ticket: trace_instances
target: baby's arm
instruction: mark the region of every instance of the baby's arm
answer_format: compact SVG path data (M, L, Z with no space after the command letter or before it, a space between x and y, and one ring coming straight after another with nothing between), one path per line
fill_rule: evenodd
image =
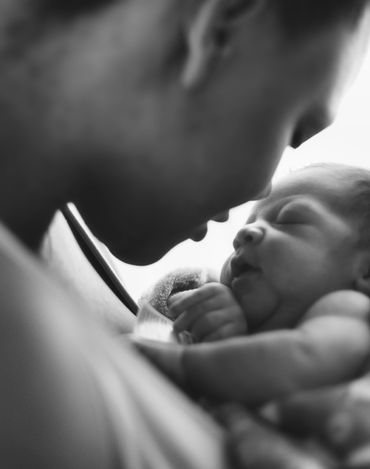
M307 313L306 318L297 329L268 332L246 337L233 338L221 342L201 344L180 348L175 348L146 344L143 350L168 373L197 393L211 398L240 401L252 406L256 406L291 393L346 381L359 373L370 348L370 335L366 323L370 310L370 300L361 294L354 292L336 292L326 296L314 304Z

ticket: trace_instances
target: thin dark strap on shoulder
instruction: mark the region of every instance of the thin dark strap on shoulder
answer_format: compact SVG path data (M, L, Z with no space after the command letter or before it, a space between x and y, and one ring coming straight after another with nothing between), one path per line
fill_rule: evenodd
M133 299L127 291L120 278L100 246L97 241L93 238L84 224L77 214L77 210L72 206L68 204L61 210L75 238L84 254L98 274L112 291L132 313L136 315L138 310L138 305Z

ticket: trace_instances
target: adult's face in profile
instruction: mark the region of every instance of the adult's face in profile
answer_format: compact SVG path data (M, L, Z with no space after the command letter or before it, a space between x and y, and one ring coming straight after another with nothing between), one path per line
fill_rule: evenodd
M16 123L34 137L25 143L25 151L36 154L51 153L69 169L69 197L74 199L90 227L121 259L136 263L152 263L173 246L191 235L194 229L219 213L254 197L268 183L286 146L299 144L330 124L344 88L359 63L363 50L365 30L363 23L356 30L346 24L335 24L293 43L287 41L266 1L245 2L249 6L234 17L225 10L223 1L138 0L102 2L92 9L84 8L69 15L50 12L39 20L44 26L43 34L27 47L22 66L7 84L8 96L19 96L19 89L23 90ZM39 102L36 115L21 110Z

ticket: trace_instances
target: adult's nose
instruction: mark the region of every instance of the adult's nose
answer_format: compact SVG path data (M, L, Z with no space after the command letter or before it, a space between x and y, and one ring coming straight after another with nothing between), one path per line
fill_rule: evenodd
M239 231L236 236L234 240L234 249L237 249L245 244L259 244L263 240L265 233L264 227L254 224L245 224Z
M271 192L272 188L272 186L271 182L267 184L264 189L255 195L252 200L259 200L268 197L268 196Z
M212 220L218 222L226 222L229 218L229 211L226 211L222 212L213 217Z

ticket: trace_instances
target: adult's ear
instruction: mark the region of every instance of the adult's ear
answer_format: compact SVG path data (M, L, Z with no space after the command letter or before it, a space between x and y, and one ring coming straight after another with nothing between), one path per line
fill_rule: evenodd
M355 289L369 297L370 297L370 254L363 259L362 266L356 279L355 280Z
M253 21L254 17L266 0L199 0L191 3L196 6L192 7L185 29L187 49L187 55L182 74L182 83L185 88L193 88L200 84L207 76L210 72L215 62L225 54L225 50L229 45L232 40L232 31L238 21L242 18L247 22L248 20Z

